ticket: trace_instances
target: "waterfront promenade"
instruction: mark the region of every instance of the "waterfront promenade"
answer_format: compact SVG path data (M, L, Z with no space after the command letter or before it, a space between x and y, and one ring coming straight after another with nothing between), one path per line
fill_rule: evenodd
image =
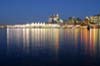
M38 23L33 23L31 24L23 24L9 25L0 25L0 28L87 28L87 25L77 25L69 24L71 25L67 24L62 25L58 24L52 24ZM100 26L98 25L90 25L90 28L100 28Z

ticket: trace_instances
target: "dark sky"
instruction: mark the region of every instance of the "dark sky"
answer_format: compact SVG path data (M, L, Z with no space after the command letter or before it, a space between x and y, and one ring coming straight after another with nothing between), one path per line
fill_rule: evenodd
M100 0L0 0L0 24L11 24L22 23L26 23L30 22L29 23L33 21L46 21L49 16L53 14L59 13L63 19L66 19L71 16L74 16L82 18L86 16L94 15L100 13Z

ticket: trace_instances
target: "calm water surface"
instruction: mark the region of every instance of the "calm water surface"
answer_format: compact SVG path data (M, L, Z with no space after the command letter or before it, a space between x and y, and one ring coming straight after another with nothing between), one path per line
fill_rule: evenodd
M6 29L0 29L0 66L76 66L94 66L98 65L100 66L100 29L92 29L89 31L86 29L52 29L18 29L19 28L15 29L8 28Z

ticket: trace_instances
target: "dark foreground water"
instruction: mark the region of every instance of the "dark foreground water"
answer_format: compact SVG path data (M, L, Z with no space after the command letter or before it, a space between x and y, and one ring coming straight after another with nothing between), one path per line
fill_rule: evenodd
M8 29L0 29L0 66L98 66L96 65L100 66L100 29L92 29L89 31L86 29L12 29L6 28Z

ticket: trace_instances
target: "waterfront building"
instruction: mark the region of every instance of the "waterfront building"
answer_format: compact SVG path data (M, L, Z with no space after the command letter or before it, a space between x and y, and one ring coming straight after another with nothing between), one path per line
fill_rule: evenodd
M84 20L84 24L87 25L90 23L90 19L87 15Z
M96 15L94 16L90 16L90 20L92 24L93 23L100 25L100 15Z
M69 17L68 19L68 23L66 24L74 24L74 18L76 17Z
M75 24L80 24L82 21L79 17L75 18L76 17L69 17L67 23L68 24L72 24L77 25Z
M55 14L57 15L50 16L48 22L51 23L63 23L63 20L60 18L59 14Z

